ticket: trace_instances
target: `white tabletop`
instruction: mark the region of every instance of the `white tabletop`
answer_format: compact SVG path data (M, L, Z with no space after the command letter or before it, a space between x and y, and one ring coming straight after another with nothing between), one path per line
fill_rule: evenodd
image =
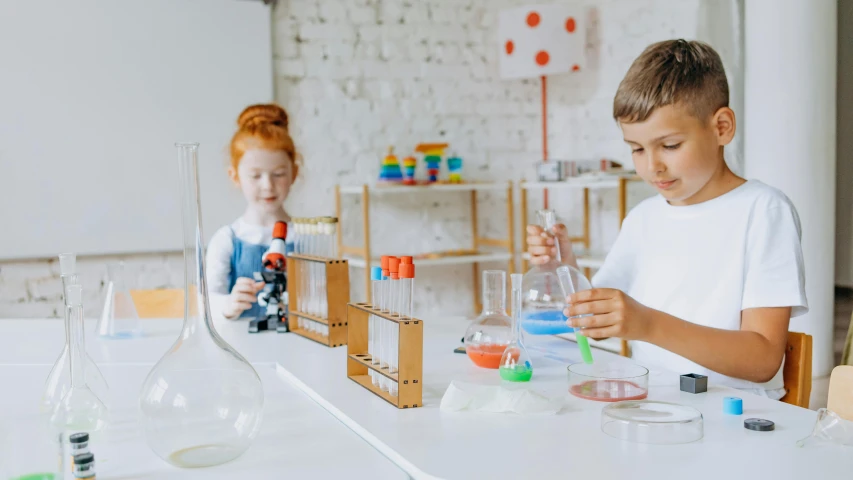
M431 319L425 322L424 408L399 410L346 378L346 348L329 349L295 335L270 333L247 334L245 322L218 323L221 335L253 362L275 362L280 378L285 378L414 478L561 478L578 475L589 478L652 477L664 479L705 478L796 478L819 479L848 478L853 468L853 450L832 446L797 448L794 443L811 432L816 416L814 412L712 384L706 394L692 395L678 391L678 374L652 369L649 398L694 406L704 414L704 439L685 445L648 445L620 441L603 434L600 429L601 403L578 399L567 395L566 365L580 360L576 344L560 339L541 337L532 338L535 375L528 387L546 394L565 396L566 407L554 416L526 416L464 412L441 412L438 403L452 379L499 385L496 371L476 368L466 356L452 353L467 325L462 319ZM38 363L39 359L52 358L61 347L61 321L0 321L0 363ZM158 357L169 347L179 329L179 321L144 321L147 338L131 341L89 340L88 349L96 361L110 363L131 362L135 359ZM735 395L744 399L744 415L736 417L721 414L722 397ZM776 422L775 432L754 432L743 429L743 418L760 417ZM629 361L603 351L594 351L597 362Z
M402 470L277 373L276 364L269 362L252 362L262 380L265 392L264 417L259 435L246 453L230 463L201 470L176 468L159 459L146 445L142 436L137 411L138 394L145 376L176 337L181 323L174 321L158 321L145 323L146 338L135 340L103 340L88 336L88 347L110 386L110 425L100 437L92 440L91 447L96 456L98 478L248 478L402 478L409 478ZM4 470L33 465L33 445L22 445L16 451L14 439L22 432L39 428L38 401L51 366L62 347L63 330L59 321L0 321L0 334L3 353L0 358L0 383L4 386L0 409L0 477L9 478Z

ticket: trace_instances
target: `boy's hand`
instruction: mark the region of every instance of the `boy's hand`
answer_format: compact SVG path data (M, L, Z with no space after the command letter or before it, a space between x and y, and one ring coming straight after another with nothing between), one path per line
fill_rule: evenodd
M556 256L556 252L555 241L558 242L560 250L562 263L569 264L573 264L572 260L574 255L566 226L562 224L558 224L553 227L552 232L545 232L542 227L535 225L529 225L526 227L527 233L527 238L528 252L530 256L530 263L534 265L540 265L546 263Z
M575 293L566 298L570 306L563 311L568 318L579 315L593 315L579 318L569 318L567 323L573 327L584 327L583 334L590 338L600 339L614 336L629 340L643 340L647 338L650 332L655 310L641 304L620 290L603 288L596 288Z
M251 308L253 303L257 302L257 292L263 288L265 282L257 282L251 278L243 277L239 277L236 281L234 286L226 301L223 313L226 318L232 319L237 317L245 311Z

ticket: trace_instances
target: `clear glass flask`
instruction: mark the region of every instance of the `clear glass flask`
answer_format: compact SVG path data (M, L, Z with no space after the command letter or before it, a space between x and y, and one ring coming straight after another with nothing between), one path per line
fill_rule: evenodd
M535 335L549 335L573 332L573 328L569 327L563 311L567 306L556 270L562 266L559 245L555 245L556 253L548 263L535 266L526 273L523 278L522 327L526 332ZM541 227L550 234L556 222L556 215L553 210L541 210L537 212ZM588 288L589 282L580 271L573 267L569 267L574 284L578 291Z
M85 368L84 367L85 382L89 388L109 407L109 390L108 385L102 373L93 360L86 351L83 320L82 316L75 317L71 315L72 311L67 307L69 306L67 292L68 287L80 284L76 273L66 273L62 275L63 288L65 299L64 321L66 334L66 341L64 347L47 377L40 405L40 412L49 418L53 413L62 399L71 389L70 351L72 342L79 342L79 351L83 352ZM78 326L72 327L71 322L79 322ZM68 335L73 329L76 333L75 335Z
M511 343L505 348L502 356L499 371L500 377L504 380L514 382L527 382L532 378L533 368L529 354L524 345L520 327L520 317L522 298L522 274L511 274L512 329L513 335Z
M135 305L125 282L125 267L124 262L119 262L108 265L108 281L102 313L96 331L101 337L120 338L133 338L141 335L141 326Z
M506 313L506 272L498 270L485 270L482 274L482 296L483 312L470 325L465 333L464 340L467 355L477 366L494 369L499 368L504 351L512 339L511 319Z
M247 450L258 433L263 412L264 394L260 379L255 369L216 332L210 312L204 264L204 245L200 211L198 175L198 143L177 144L181 186L185 273L185 311L183 328L176 342L151 370L143 384L139 398L143 429L149 447L164 460L178 467L203 467L225 463L238 457Z
M108 410L106 405L92 389L87 385L85 372L87 360L87 356L81 341L83 320L82 287L78 284L73 284L68 286L65 293L67 304L66 308L70 329L66 329L66 342L69 346L69 364L71 387L58 403L51 414L50 423L56 431L70 434L82 431L92 434L100 431L106 424L108 420Z

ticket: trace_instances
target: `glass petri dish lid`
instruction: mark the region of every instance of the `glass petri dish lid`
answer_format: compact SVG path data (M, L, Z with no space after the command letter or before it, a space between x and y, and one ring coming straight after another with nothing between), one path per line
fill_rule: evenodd
M601 428L604 433L612 437L632 442L650 444L680 444L693 442L702 439L704 434L703 423L703 417L700 411L692 407L666 402L642 400L618 402L604 407L601 414Z

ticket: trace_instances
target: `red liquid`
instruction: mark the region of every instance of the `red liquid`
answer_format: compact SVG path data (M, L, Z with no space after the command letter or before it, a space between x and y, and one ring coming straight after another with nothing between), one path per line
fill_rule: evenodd
M478 366L484 368L499 369L504 350L506 349L506 345L485 345L481 346L466 346L466 352L470 359Z
M647 398L647 390L632 382L620 380L601 379L603 380L590 380L570 387L569 392L577 397L589 400L608 402L612 402L632 400L639 400Z

